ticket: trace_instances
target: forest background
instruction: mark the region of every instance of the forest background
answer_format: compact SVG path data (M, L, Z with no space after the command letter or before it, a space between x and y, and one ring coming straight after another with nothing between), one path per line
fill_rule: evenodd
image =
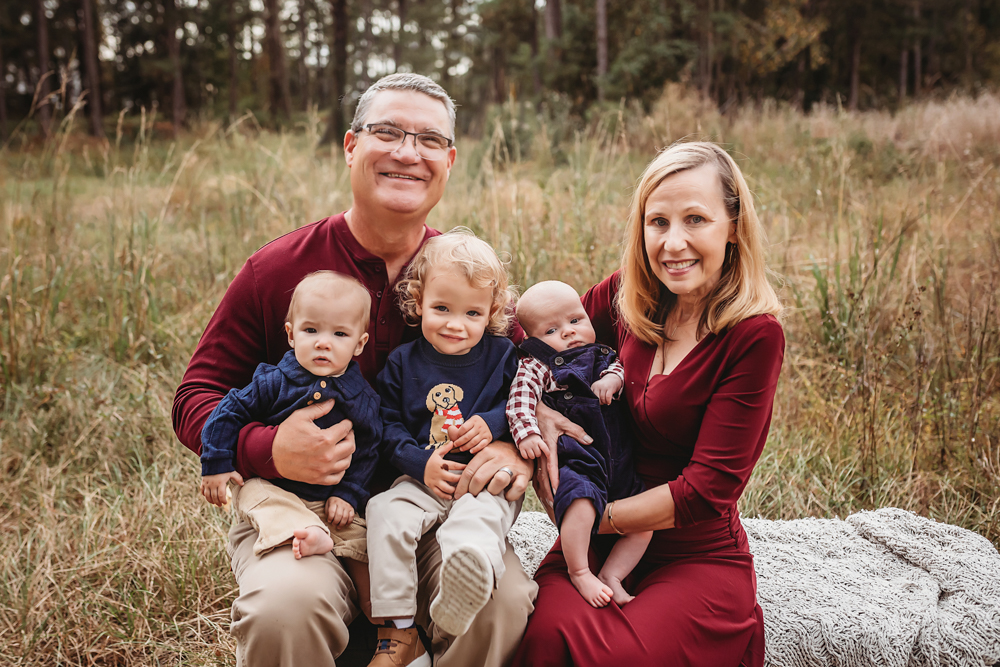
M1000 546L1000 94L1000 0L826 0L576 1L287 0L247 1L4 0L0 5L0 518L0 663L7 665L212 665L234 663L227 619L236 588L223 547L230 517L200 500L198 460L175 440L169 419L173 392L215 306L246 258L269 239L352 205L340 141L360 90L384 73L411 69L437 78L459 101L458 158L444 198L428 220L438 230L466 224L508 257L515 284L561 278L583 291L616 269L627 202L640 172L659 148L691 137L718 141L737 159L748 179L769 240L768 257L785 309L786 352L768 444L739 506L742 513L774 520L838 516L887 505L971 529Z

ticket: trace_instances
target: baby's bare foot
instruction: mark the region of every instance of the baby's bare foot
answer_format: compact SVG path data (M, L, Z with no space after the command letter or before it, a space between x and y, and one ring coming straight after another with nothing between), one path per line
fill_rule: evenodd
M293 553L296 559L300 559L307 556L323 554L330 552L334 546L332 538L318 526L310 526L304 529L298 529L293 532L294 538L292 543Z
M570 579L574 586L587 602L597 609L605 606L611 601L613 594L613 590L603 583L588 570L576 573L570 572Z
M635 598L631 595L623 588L620 580L616 577L601 572L596 577L612 590L612 599L620 608Z

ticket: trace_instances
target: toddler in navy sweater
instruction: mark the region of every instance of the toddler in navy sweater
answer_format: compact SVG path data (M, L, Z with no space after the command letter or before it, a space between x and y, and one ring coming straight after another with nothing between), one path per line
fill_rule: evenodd
M285 326L290 347L278 365L260 364L246 388L231 390L213 410L202 432L202 473L201 492L209 502L221 506L227 502L227 488L232 488L236 516L249 522L260 533L253 550L258 557L290 541L296 558L330 553L341 558L358 587L362 608L368 613L365 521L359 516L369 498L368 486L377 462L377 449L382 433L378 396L362 376L354 357L361 353L368 339L371 298L366 288L353 278L330 271L317 271L301 279L292 296ZM352 420L356 447L350 465L339 484L326 486L281 479L267 481L257 478L244 482L234 465L240 430L252 421L277 426L296 410L332 398L335 402L332 409L314 422L320 428L327 428L345 419Z
M632 600L621 584L641 558L650 542L652 531L630 533L618 538L598 575L591 573L588 560L591 533L596 531L607 502L611 502L610 518L613 524L613 504L616 499L632 496L644 490L633 466L631 433L616 398L624 383L624 371L612 348L595 343L596 333L575 289L559 281L545 281L528 288L517 304L517 319L529 337L520 346L526 355L521 359L508 403L507 414L512 434L522 456L531 460L547 452L534 414L539 400L579 424L594 440L586 447L565 434L558 440L559 484L554 497L554 513L571 582L593 607L604 607L613 599L620 607Z
M385 429L382 454L404 474L386 492L372 497L367 509L373 616L392 620L396 628L406 628L416 643L418 542L435 527L443 558L439 592L430 605L429 635L437 647L464 633L490 597L496 581L504 575L505 537L521 505L485 491L453 498L463 469L475 453L509 432L504 409L517 364L515 346L502 335L509 325L511 296L506 270L492 247L461 228L428 240L412 261L397 289L407 321L421 326L422 337L393 350L377 380ZM425 654L411 664L429 664Z

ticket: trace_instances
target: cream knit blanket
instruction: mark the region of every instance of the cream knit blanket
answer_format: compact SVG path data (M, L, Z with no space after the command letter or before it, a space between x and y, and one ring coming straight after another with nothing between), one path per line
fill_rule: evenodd
M1000 662L1000 555L987 539L968 530L930 520L904 510L887 508L852 515L845 519L805 519L790 521L743 519L758 577L758 599L765 616L766 664L778 667L922 667L926 666L987 667ZM544 513L523 512L508 536L529 575L533 573L558 534Z

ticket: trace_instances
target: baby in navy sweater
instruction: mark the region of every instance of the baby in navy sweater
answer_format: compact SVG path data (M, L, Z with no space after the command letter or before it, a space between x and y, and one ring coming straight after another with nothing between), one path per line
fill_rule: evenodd
M504 407L517 364L515 346L502 335L508 327L512 296L505 267L490 246L461 228L428 240L415 257L397 289L407 321L421 326L422 338L394 349L377 380L385 429L382 454L403 473L389 491L372 497L367 509L373 616L391 620L397 629L405 629L417 644L417 554L420 537L435 528L442 555L441 588L428 609L432 623L428 630L435 646L464 633L489 599L495 584L504 574L505 537L521 506L488 492L453 497L463 469L475 453L508 433ZM425 653L409 664L430 664ZM394 634L387 629L380 629L380 636Z
M366 288L353 278L330 271L317 271L301 279L292 296L285 326L290 347L278 365L260 364L246 388L231 390L215 408L202 430L202 494L211 504L224 505L231 487L237 517L248 522L260 533L253 550L257 557L290 542L296 558L332 553L341 558L358 587L363 609L368 613L365 521L359 515L369 499L368 486L377 462L377 449L382 433L378 396L367 383L353 357L361 353L368 339L371 298ZM314 423L325 429L345 419L352 420L356 447L350 466L338 485L324 486L282 479L267 481L257 478L244 482L234 465L240 430L251 422L278 425L297 409L334 398L334 407Z
M633 599L621 584L640 560L650 542L652 531L625 534L616 541L598 575L591 573L588 560L591 534L597 530L606 505L610 501L609 519L613 522L613 504L616 499L632 496L644 489L633 467L631 432L616 398L624 383L624 371L612 348L595 343L596 333L575 289L559 281L545 281L530 287L517 302L517 319L529 337L520 346L525 355L521 360L511 390L507 411L511 432L522 456L530 460L547 453L535 415L539 400L579 425L594 439L586 446L563 434L558 440L559 484L554 497L554 513L571 582L592 607L604 607L612 600L621 607Z

